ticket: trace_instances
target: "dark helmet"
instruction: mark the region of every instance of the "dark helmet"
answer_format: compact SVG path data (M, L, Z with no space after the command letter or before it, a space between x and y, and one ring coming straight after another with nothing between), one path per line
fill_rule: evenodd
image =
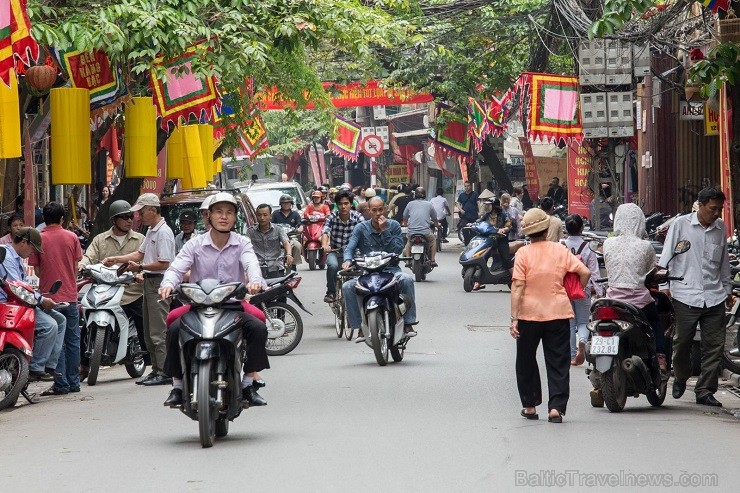
M130 203L124 200L115 200L109 207L109 217L111 221L117 216L126 213L130 212L131 207L132 207Z
M426 197L426 192L424 188L422 187L417 187L414 192L415 196L415 198L420 199L422 199Z
M294 203L294 199L288 194L282 194L279 200L280 205L281 204L286 203L288 202L292 204Z

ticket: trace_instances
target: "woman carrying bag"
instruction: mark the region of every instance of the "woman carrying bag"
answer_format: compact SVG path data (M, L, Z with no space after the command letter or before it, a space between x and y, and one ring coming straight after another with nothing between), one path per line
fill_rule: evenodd
M511 298L511 318L510 333L516 340L517 347L516 370L517 384L523 408L520 414L527 419L539 419L535 408L542 403L542 391L536 354L541 339L546 365L549 393L548 410L548 422L560 423L565 412L569 395L570 345L570 320L574 316L569 297L562 283L566 273L576 273L582 286L586 286L592 272L575 256L560 244L546 241L550 218L542 209L530 209L524 216L522 222L522 232L531 238L531 244L521 248L515 257Z

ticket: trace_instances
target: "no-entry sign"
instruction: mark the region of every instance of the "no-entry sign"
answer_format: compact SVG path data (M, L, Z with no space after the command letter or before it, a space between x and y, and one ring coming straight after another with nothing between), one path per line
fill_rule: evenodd
M364 138L361 144L361 151L369 157L377 157L381 155L384 149L384 145L382 139L378 136L373 134L368 136Z

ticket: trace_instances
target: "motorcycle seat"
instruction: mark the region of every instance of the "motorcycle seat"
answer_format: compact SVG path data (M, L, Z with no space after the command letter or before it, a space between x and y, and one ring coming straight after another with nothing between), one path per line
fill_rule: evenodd
M283 282L295 276L296 275L295 271L288 274L288 275L280 277L267 279L265 280L268 286L272 286Z

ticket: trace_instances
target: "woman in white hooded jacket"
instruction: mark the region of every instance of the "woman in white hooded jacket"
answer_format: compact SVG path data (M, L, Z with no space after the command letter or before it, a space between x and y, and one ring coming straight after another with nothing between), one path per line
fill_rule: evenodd
M647 274L656 266L657 260L656 254L650 242L645 239L645 217L643 211L636 204L628 203L619 206L614 217L614 236L607 239L603 247L605 265L609 281L606 297L629 303L642 310L653 329L656 345L656 350L661 370L667 372L665 353L665 339L655 303L644 283Z

